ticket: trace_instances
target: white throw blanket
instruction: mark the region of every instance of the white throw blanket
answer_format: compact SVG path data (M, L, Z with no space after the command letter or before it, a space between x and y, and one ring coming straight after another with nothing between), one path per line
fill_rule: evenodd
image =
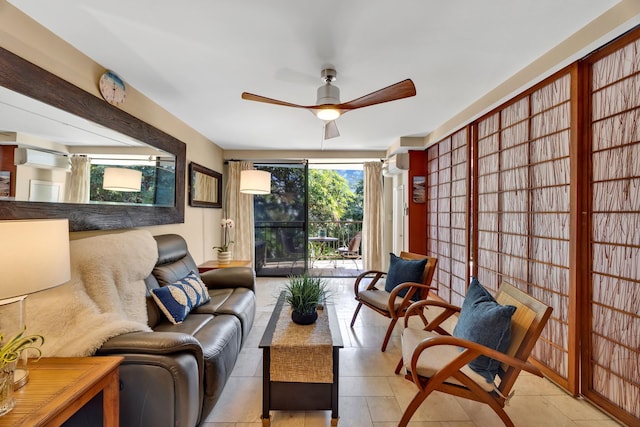
M134 230L121 233L90 237L70 242L71 268L71 279L61 286L31 295L26 300L26 319L27 333L44 335L45 342L41 349L44 356L90 356L109 338L128 332L148 331L144 278L150 274L157 260L157 243L147 230ZM48 272L42 271L44 277Z

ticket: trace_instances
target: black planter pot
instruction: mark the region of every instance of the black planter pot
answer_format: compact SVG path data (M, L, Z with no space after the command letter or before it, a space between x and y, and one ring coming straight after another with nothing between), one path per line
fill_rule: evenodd
M307 314L300 313L294 310L291 316L293 322L300 325L306 325L313 324L317 320L318 316L317 310Z

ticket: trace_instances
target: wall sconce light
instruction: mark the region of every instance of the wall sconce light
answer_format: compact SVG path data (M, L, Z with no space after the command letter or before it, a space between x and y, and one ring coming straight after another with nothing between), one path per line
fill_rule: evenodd
M252 169L250 170L242 170L240 180L240 193L262 195L271 193L271 174L266 171Z
M103 184L103 188L107 190L126 192L138 192L141 190L142 174L140 171L126 168L104 168Z
M68 219L41 220L0 220L0 234L6 244L0 245L0 270L2 274L0 281L0 305L3 311L0 324L0 332L6 337L13 337L25 328L25 299L27 295L57 286L70 280L70 260ZM22 354L18 362L18 367L15 372L14 385L16 389L24 385L28 380L28 371L26 367L26 354ZM13 312L18 309L18 315L7 314Z

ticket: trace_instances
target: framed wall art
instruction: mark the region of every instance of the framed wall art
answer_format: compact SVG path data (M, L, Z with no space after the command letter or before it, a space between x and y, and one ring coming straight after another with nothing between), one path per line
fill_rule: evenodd
M425 203L425 176L414 176L412 186L413 184L413 197L412 199L414 203Z
M195 163L191 162L189 165L189 205L193 207L222 208L222 174Z

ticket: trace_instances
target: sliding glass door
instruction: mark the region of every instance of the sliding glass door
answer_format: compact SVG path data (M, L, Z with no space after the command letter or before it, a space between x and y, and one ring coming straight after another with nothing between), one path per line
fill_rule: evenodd
M308 228L308 171L307 163L254 163L255 169L269 171L272 177L271 194L254 197L256 261L256 276L287 276L291 274L301 274L307 270L308 250L307 240Z

